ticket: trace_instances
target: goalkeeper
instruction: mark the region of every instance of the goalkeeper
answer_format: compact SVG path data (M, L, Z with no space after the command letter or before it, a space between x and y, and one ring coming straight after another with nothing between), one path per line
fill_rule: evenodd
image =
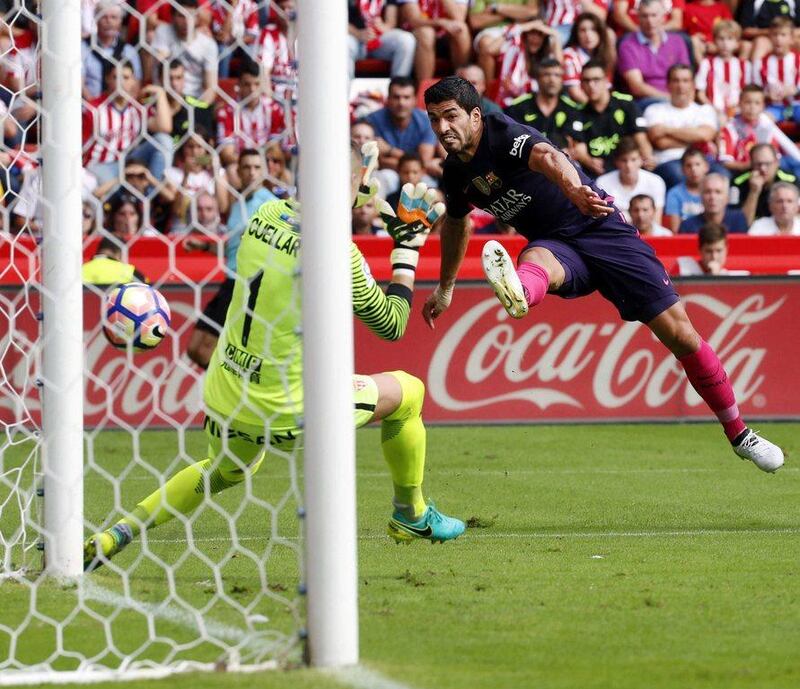
M84 544L84 568L88 571L98 567L125 547L142 529L157 526L180 514L190 514L203 500L207 489L212 495L242 482L247 473L255 474L269 449L290 451L303 435L298 421L303 413L301 310L298 285L299 205L290 199L265 202L250 219L237 254L238 276L223 330L210 362L204 388L208 457L180 471L137 505L133 512L106 531L91 536ZM398 543L424 539L439 543L460 536L466 527L462 521L444 515L424 500L422 489L427 435L421 418L424 390L422 381L402 371L353 376L354 415L356 428L378 419L382 422L382 448L394 485L393 510L387 533ZM358 247L350 243L354 314L381 338L395 340L402 336L408 322L418 256L433 223L446 209L423 184L407 185L402 190L397 217L385 201L377 200L386 229L396 242L391 257L394 274L386 293L376 284ZM370 179L377 160L377 145L366 143L362 152L351 146L351 195L355 205L361 205L374 196L377 185Z

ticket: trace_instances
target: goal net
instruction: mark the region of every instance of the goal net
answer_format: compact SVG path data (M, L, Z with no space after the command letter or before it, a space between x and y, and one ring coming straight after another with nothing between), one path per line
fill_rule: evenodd
M190 670L255 670L303 663L309 599L304 538L307 528L300 444L272 446L258 472L243 470L241 482L220 492L214 470L224 457L210 457L203 427L203 369L195 363L218 334L220 315L207 307L225 278L237 278L229 251L251 212L248 202L256 188L279 197L293 195L297 171L295 13L292 0L163 0L158 2L109 0L11 0L0 5L0 114L5 124L0 163L2 193L0 251L0 583L4 610L0 620L0 684L152 677ZM83 261L98 255L136 269L166 297L173 317L168 335L157 349L144 353L112 349L103 335L102 311L107 285L88 277L76 304L52 280L52 267L73 260L68 248L77 231L81 207ZM143 497L165 488L170 477L207 457L212 461L195 490L202 498L196 510L186 512L162 498L171 519L144 531L127 547L90 574L63 577L59 562L75 575L75 534L62 539L55 502L68 522L77 511L81 541L129 516ZM81 170L65 182L60 123L71 103L61 84L48 83L48 75L80 73L82 131ZM83 313L77 346L83 353L83 372L51 354L77 344L68 330ZM81 52L50 54L60 33L76 27L80 18ZM254 184L240 164L241 152L254 148L265 172ZM64 418L82 407L83 430L64 428ZM71 237L48 237L48 227L62 227L67 213ZM65 466L78 457L79 482L66 477ZM221 454L231 456L235 432L228 430ZM262 422L267 438L274 419L266 415ZM293 277L299 304L301 283L299 270ZM254 328L270 329L256 314Z

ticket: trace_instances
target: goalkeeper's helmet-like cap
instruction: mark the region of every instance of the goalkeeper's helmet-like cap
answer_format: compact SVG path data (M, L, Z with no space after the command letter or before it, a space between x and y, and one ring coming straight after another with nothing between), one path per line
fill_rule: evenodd
M476 108L481 109L481 98L474 86L469 81L457 76L448 76L429 87L424 94L425 105L438 104L451 100L455 101L457 105L469 114Z

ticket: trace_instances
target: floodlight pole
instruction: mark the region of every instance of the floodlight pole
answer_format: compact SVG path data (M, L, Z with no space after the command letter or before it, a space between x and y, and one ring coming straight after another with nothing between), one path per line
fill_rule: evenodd
M80 0L43 0L41 45L42 65L42 95L41 126L43 229L41 285L42 320L42 420L43 442L45 572L56 577L74 577L82 573L83 509L83 356L83 301L81 275L82 244L81 77Z
M308 628L308 656L313 666L342 666L358 663L358 638L355 458L352 387L353 360L352 293L350 266L350 160L347 92L348 82L347 18L346 3L335 0L300 0L298 10L300 188L302 245L301 256L304 348L305 430L306 581Z

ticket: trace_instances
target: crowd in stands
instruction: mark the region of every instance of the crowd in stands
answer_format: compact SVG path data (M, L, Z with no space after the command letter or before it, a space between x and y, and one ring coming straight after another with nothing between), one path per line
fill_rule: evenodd
M420 106L422 91L439 76L455 73L471 82L481 94L484 113L502 112L543 132L612 195L643 235L703 233L797 234L800 163L800 12L792 0L472 0L348 0L352 138L362 143L374 139L379 144L381 193L392 201L403 183L422 179L436 187L445 157ZM84 234L104 232L123 242L140 235L235 235L258 202L294 193L296 90L294 0L82 0L83 152ZM39 93L36 0L0 0L0 116L3 120L3 145L0 154L3 230L39 232L42 214L38 165ZM354 234L377 234L381 226L370 204L352 215ZM477 208L471 215L475 233L515 232ZM210 243L194 239L186 245L201 249Z

